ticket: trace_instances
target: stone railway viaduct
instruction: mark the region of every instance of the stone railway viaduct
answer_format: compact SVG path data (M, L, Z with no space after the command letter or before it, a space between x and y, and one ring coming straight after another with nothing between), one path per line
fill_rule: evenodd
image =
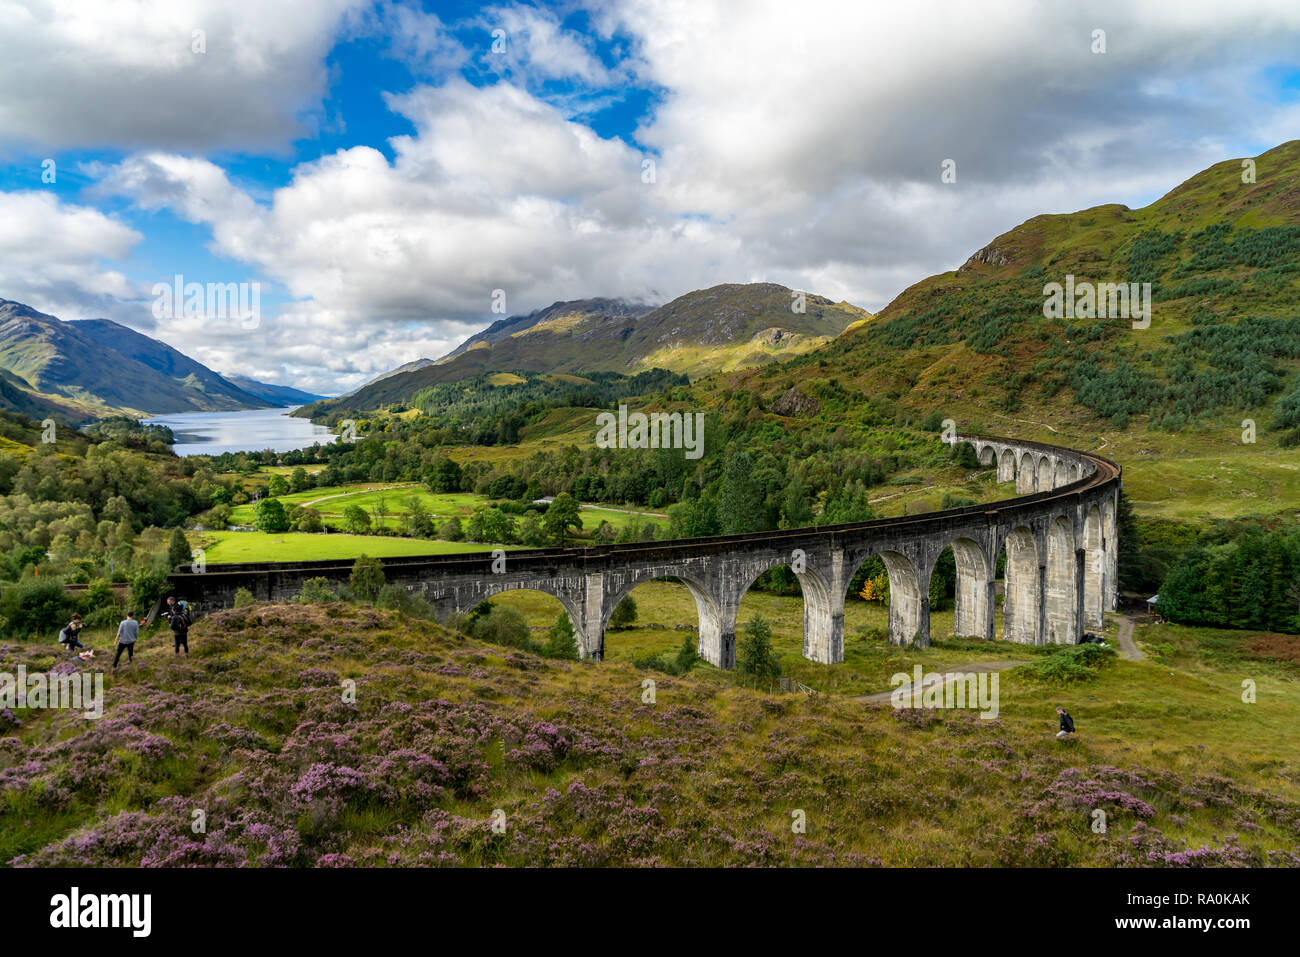
M697 604L699 654L717 667L735 667L737 617L741 600L759 575L776 566L789 565L801 584L804 601L804 656L822 663L843 662L845 594L858 567L873 554L882 558L890 579L889 633L893 643L928 645L930 638L929 580L942 551L951 545L957 570L955 632L964 636L995 637L995 569L1000 549L1006 548L1003 638L1029 644L1076 644L1086 629L1099 629L1116 599L1116 517L1122 470L1103 457L1051 445L997 437L956 436L953 443L969 442L983 465L996 465L998 482L1013 483L1018 497L983 505L870 522L672 541L507 551L503 570L494 574L491 554L385 558L386 579L421 593L441 611L467 612L485 599L511 589L535 589L555 596L570 614L582 657L603 658L605 628L616 604L636 586L666 576L681 580ZM201 610L231 605L237 588L248 588L258 599L279 600L294 596L308 577L347 581L351 560L286 563L209 564L202 572L177 572L169 577L175 593L197 602Z

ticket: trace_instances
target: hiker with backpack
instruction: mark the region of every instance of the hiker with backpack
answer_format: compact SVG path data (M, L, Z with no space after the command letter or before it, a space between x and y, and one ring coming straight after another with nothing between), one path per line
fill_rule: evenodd
M173 634L175 649L175 654L179 655L181 648L184 647L187 657L189 653L188 644L188 629L191 623L188 603L183 600L179 602L172 596L167 598L168 610L163 616L167 618Z
M123 651L127 651L129 663L133 662L134 645L138 638L139 632L139 624L132 612L128 611L124 620L120 622L117 634L117 642L116 651L112 667L116 669Z
M84 645L78 640L78 635L84 626L80 615L75 613L69 623L59 632L58 642L75 655L79 649L86 649Z

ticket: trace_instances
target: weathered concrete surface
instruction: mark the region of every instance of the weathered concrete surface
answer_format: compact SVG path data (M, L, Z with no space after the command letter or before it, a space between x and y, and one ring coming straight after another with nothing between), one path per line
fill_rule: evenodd
M742 597L763 571L788 564L800 581L804 597L804 656L819 662L838 663L844 658L844 604L849 582L862 563L875 554L884 562L890 576L890 641L928 645L930 637L929 581L943 548L953 546L957 569L956 630L963 635L995 637L995 570L1000 550L1007 549L1004 637L1029 644L1074 643L1115 602L1115 515L1121 469L1104 458L1049 445L992 437L956 437L955 442L969 442L982 462L997 463L999 481L1014 482L1022 496L991 504L863 523L649 543L511 551L501 563L490 554L385 558L386 578L422 594L442 610L467 612L486 599L511 589L530 588L556 596L571 617L582 656L602 659L604 633L615 605L637 585L670 576L682 581L697 601L699 654L721 668L735 665L737 616ZM204 572L172 574L172 588L207 610L232 604L236 589L246 587L259 599L288 599L312 576L342 583L350 576L351 560L289 563L209 564Z

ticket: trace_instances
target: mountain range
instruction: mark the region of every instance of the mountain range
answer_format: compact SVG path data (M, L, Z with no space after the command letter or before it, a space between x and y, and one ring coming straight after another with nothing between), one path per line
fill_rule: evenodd
M115 414L142 416L164 413L253 409L312 401L319 397L241 377L238 384L165 344L108 319L65 321L14 301L0 299L0 407L41 419L51 417L78 423Z
M327 397L287 386L268 384L240 374L224 373L223 378L245 392L274 406L281 407L306 404L321 400Z
M562 374L609 371L632 374L658 368L699 376L783 360L823 346L851 326L871 319L871 314L855 306L770 283L723 284L691 292L658 307L619 299L597 298L557 302L543 309L499 320L438 360L417 360L372 381L347 395L303 409L301 414L324 415L345 410L370 410L408 402L423 389L488 373L531 372Z
M712 389L741 387L756 393L769 407L790 390L811 396L832 376L836 387L884 397L901 407L953 417L1014 419L1028 409L1041 422L1141 421L1165 432L1241 410L1269 408L1290 388L1289 406L1300 409L1300 387L1293 376L1300 361L1300 141L1290 141L1247 161L1228 160L1201 171L1142 209L1112 203L1072 213L1036 216L994 238L955 269L913 283L875 316L857 307L770 283L725 284L691 292L660 306L609 298L576 299L498 320L442 357L415 359L334 400L215 372L157 341L104 318L67 322L0 299L0 406L34 416L82 420L105 414L219 410L311 403L300 414L320 416L407 404L428 387L495 373L639 372L658 367L691 375L703 403ZM1056 285L1082 289L1087 283L1150 284L1151 324L1109 311L1103 298L1061 319L1044 311L1048 289ZM794 395L782 408L815 406Z
M1252 158L1225 160L1188 178L1143 208L1109 204L1067 213L1038 215L988 240L955 268L911 284L876 314L847 322L840 333L779 362L736 363L737 352L752 340L734 323L708 374L644 401L725 413L739 394L747 397L740 407L792 429L833 430L845 423L867 428L953 419L963 428L1051 441L1067 440L1126 460L1126 484L1143 507L1176 516L1184 506L1234 514L1274 500L1294 483L1300 424L1300 141L1290 141ZM623 371L651 363L684 369L709 346L674 342L671 336L715 332L736 303L763 286L727 286L690 294L631 322L581 317L568 324L515 318L487 331L496 338L352 396L355 412L410 402L424 388L456 378L457 364L484 358L461 378L500 368L489 384L508 388L511 361L562 373L585 363ZM585 409L548 413L546 435L579 433L589 419ZM1126 312L1124 299L1090 295L1105 284L1141 290L1149 316ZM1063 286L1078 297L1064 316L1049 308ZM790 290L767 286L771 317L781 311ZM300 413L338 416L345 409L321 403ZM675 329L672 314L680 309L690 320ZM1230 473L1242 487L1224 485Z

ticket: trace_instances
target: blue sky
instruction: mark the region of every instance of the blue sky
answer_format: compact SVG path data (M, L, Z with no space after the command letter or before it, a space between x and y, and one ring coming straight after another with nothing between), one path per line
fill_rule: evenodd
M603 295L658 302L717 282L776 281L877 310L912 282L956 265L995 236L1031 216L1113 201L1142 206L1214 161L1259 153L1295 136L1300 109L1300 6L1279 0L1208 2L1050 4L1013 0L988 8L926 0L908 6L850 3L591 2L478 4L335 0L292 6L259 0L161 0L101 7L0 0L0 295L70 319L107 315L164 340L216 368L332 394L417 356L438 356L493 320L493 294L501 290L513 315L561 300ZM262 314L257 328L153 314L153 285L181 273L188 282L259 282ZM940 183L940 163L955 159L957 183ZM56 182L42 181L44 159L57 163ZM1106 52L1094 50L1095 29L1106 30Z

